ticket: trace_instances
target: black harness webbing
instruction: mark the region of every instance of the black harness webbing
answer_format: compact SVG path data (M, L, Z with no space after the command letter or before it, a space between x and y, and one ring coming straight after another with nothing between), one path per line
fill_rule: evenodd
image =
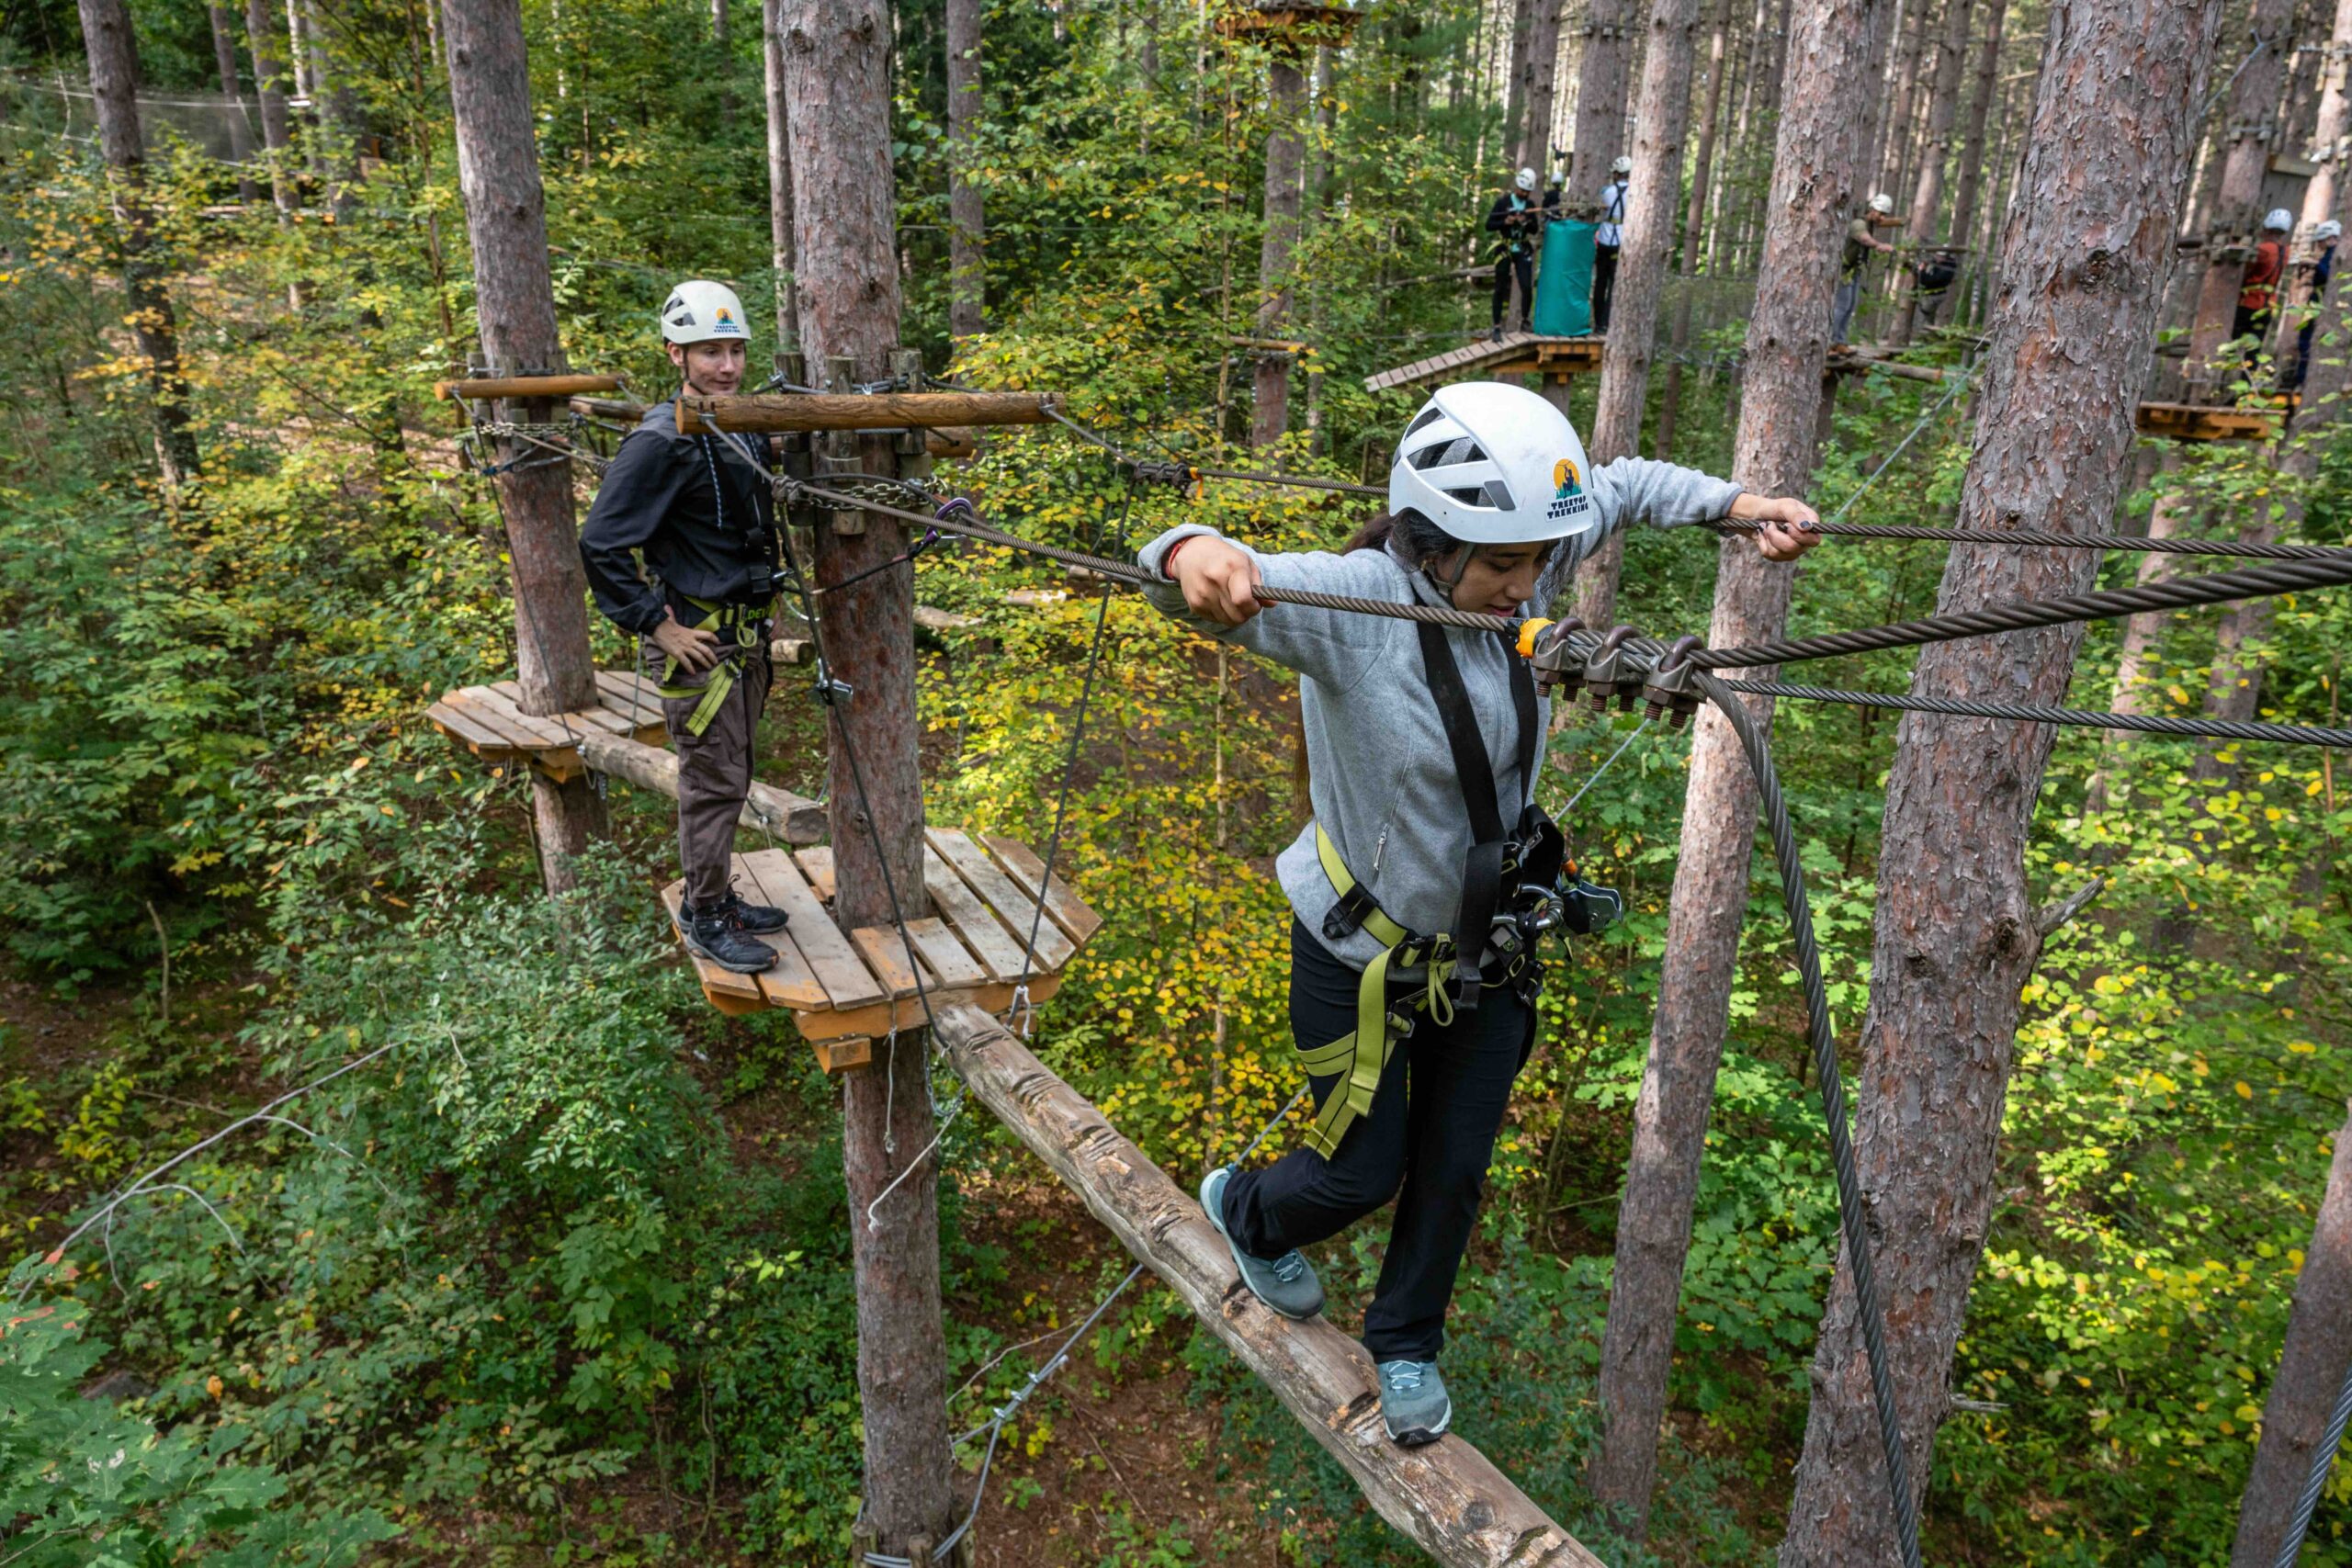
M1457 1009L1465 1012L1475 1010L1482 983L1480 967L1492 921L1501 904L1505 880L1517 868L1516 848L1501 816L1492 764L1445 629L1426 622L1417 626L1426 676L1444 729L1470 823L1473 842L1465 857L1462 900L1453 934L1458 961L1455 977ZM1528 828L1538 721L1532 677L1524 660L1507 660L1517 730L1516 750L1523 800L1513 828Z

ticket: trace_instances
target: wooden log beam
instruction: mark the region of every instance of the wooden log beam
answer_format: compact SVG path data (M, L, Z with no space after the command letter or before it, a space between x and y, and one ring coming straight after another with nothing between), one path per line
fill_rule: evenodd
M978 455L979 432L968 426L925 426L926 453L934 457L967 458ZM640 423L647 410L643 404L624 400L582 396L570 399L570 410L584 416L630 423ZM855 434L896 434L896 428L860 428Z
M678 400L681 434L701 434L713 431L761 432L863 431L1043 423L1060 401L1056 394L1029 392L941 392L870 394L842 393L738 395L728 397L682 396Z
M592 770L676 799L678 790L678 759L670 750L598 730L585 729L579 735L575 746L583 763ZM760 829L786 842L800 846L822 842L828 836L826 809L817 803L754 781L740 818L741 825Z
M1600 1561L1550 1518L1474 1448L1451 1433L1425 1448L1403 1449L1387 1438L1380 1416L1373 1367L1361 1346L1324 1319L1295 1323L1272 1313L1241 1285L1225 1244L1193 1200L989 1014L961 1006L941 1011L936 1036L972 1094L1066 1182L1133 1255L1152 1268L1348 1471L1379 1515L1450 1568L1603 1568Z
M433 388L435 399L454 397L468 400L568 398L620 390L622 383L617 376L584 374L555 374L541 376L491 378L435 381Z

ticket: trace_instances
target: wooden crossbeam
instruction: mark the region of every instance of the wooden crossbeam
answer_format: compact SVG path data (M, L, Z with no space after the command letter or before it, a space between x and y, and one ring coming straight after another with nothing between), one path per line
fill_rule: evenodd
M1225 1244L1192 1197L989 1014L966 1006L941 1012L937 1038L971 1093L1059 1177L1134 1256L1152 1269L1345 1468L1379 1515L1449 1568L1603 1568L1602 1563L1460 1436L1450 1433L1429 1446L1407 1450L1388 1439L1381 1421L1373 1364L1360 1345L1325 1319L1293 1323L1272 1313L1242 1286Z
M437 381L433 385L435 399L456 397L466 400L563 399L620 390L622 384L620 378L608 375L570 374L524 377L484 378Z
M2135 410L2135 427L2143 433L2181 440L2265 442L2278 435L2279 411L2235 409L2179 403L2143 402Z
M885 430L1044 423L1060 401L1056 394L1016 391L983 392L944 391L866 394L765 394L717 397L682 395L678 400L678 426L683 434L718 431L775 433L784 432Z
M958 459L976 456L978 449L978 432L964 426L928 427L924 427L926 451L931 457ZM570 410L583 416L620 423L640 423L647 411L646 405L627 400L582 396L569 400ZM876 427L863 434L896 434L894 430Z
M614 734L581 732L576 742L580 760L588 768L675 799L678 790L678 761L673 752ZM754 780L740 817L741 824L767 831L786 842L801 845L818 842L828 835L826 808L814 802Z

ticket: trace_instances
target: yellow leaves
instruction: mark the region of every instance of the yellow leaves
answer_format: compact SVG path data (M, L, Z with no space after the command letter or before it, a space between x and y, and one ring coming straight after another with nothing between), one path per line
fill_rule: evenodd
M2252 1100L2254 1091L2247 1082L2242 1079L2235 1082L2234 1086L2234 1091L2242 1100Z

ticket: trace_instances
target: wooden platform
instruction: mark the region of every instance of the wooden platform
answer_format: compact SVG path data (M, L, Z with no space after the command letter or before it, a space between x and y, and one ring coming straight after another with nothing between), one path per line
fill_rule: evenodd
M599 705L593 708L553 716L528 716L520 711L518 683L512 680L447 692L427 710L427 718L444 734L484 760L498 761L530 761L556 778L568 781L585 771L571 736L591 728L654 745L666 742L666 731L653 681L635 671L598 671Z
M1485 339L1371 376L1363 383L1372 391L1516 374L1537 373L1561 375L1597 372L1601 367L1606 339L1600 336L1554 337L1523 333L1507 333L1499 343Z
M2279 411L2143 401L2136 409L2135 426L2142 433L2180 440L2266 442L2276 438L2279 426Z
M739 1015L766 1009L787 1009L830 1073L865 1065L872 1038L925 1023L924 998L933 1014L953 1004L1000 1013L1012 1004L1044 869L1035 852L1014 840L933 827L926 833L925 884L935 915L908 923L914 952L888 926L840 930L828 908L834 890L831 849L763 850L734 858L738 892L747 899L784 908L792 919L785 932L760 938L780 954L775 966L758 976L737 975L690 956L707 998L723 1012ZM1057 877L1048 890L1027 987L1031 1001L1043 1001L1058 987L1061 973L1102 921ZM673 922L683 896L684 882L673 882L662 896ZM911 958L920 966L924 996L918 996Z
M1227 39L1250 38L1261 42L1301 42L1343 48L1351 39L1363 13L1346 6L1292 3L1288 0L1261 0L1255 4L1233 5L1218 14L1215 24L1217 31Z

